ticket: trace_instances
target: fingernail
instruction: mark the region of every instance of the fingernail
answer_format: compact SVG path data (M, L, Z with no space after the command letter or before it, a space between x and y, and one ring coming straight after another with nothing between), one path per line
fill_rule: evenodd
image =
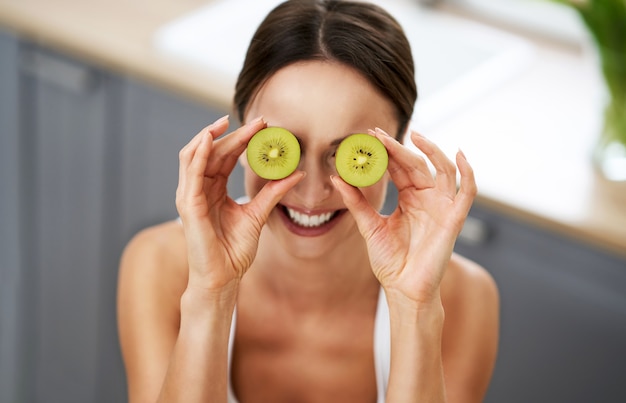
M265 120L264 120L263 116L259 116L254 119L250 121L249 125L253 125L262 122L265 124L266 124Z
M227 120L228 120L229 116L230 115L225 115L217 120L213 123L208 126L209 130L215 128L220 125Z
M385 132L385 131L378 127L376 127L375 130L375 132L386 136L389 137L390 137L388 133Z
M394 140L391 136L389 136L386 132L379 128L374 129L376 130L371 130L370 133L377 137L385 146L385 147L389 147L390 146L387 142Z
M466 160L467 162L467 159L463 151L462 151L459 147L458 152L462 158Z
M330 175L330 179L333 184L335 187L339 186L340 178L339 176L335 175Z

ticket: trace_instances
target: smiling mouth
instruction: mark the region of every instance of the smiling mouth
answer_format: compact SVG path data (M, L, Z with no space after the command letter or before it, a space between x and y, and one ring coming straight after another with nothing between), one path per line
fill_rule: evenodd
M333 212L329 212L315 215L310 215L297 211L285 206L281 206L287 217L295 224L302 227L311 228L321 227L331 221L340 214L342 210L338 210Z

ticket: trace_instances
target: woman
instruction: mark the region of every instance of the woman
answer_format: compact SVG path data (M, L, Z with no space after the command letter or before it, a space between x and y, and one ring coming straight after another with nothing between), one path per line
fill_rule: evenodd
M355 1L291 0L273 10L255 33L236 87L235 104L242 126L224 137L230 121L225 116L200 132L180 151L180 173L176 202L181 219L143 230L128 244L121 262L119 282L119 328L131 402L177 401L184 402L477 402L483 399L495 361L498 329L498 297L495 284L483 268L453 253L453 246L476 193L472 169L461 152L455 157L461 180L457 192L455 164L427 139L411 131L410 138L437 169L433 178L424 160L401 145L417 97L410 47L398 23L378 7ZM282 126L297 135L303 151L298 171L283 180L266 182L254 174L241 156L254 133L267 126ZM390 156L388 172L376 185L360 189L345 184L334 171L334 152L339 142L351 133L368 132L382 140ZM238 160L244 166L247 203L238 204L226 195L226 181ZM398 208L389 216L380 215L389 179L398 187Z

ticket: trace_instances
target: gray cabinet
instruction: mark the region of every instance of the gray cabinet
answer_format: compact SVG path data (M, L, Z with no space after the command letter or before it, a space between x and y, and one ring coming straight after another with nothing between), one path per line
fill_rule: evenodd
M228 112L224 110L206 108L192 103L158 89L129 80L124 88L124 135L119 146L120 155L122 162L122 206L120 219L123 224L122 230L125 236L130 236L140 229L157 222L174 218L177 214L175 207L175 193L178 181L178 154L181 148L205 126ZM241 178L237 183L229 185L234 195L242 195ZM236 123L232 121L231 126L236 128ZM238 169L237 178L241 175Z
M17 307L20 303L20 289L24 289L19 269L21 260L20 251L21 238L20 223L20 202L19 193L21 184L18 173L20 169L18 155L19 146L18 125L18 106L15 101L18 95L18 42L16 37L7 32L0 31L0 402L12 402L19 401L18 381L23 367L20 361L20 355L16 349L22 337L18 324L20 319Z
M492 384L486 402L524 403L529 402L582 402L622 402L626 393L624 378L626 371L626 260L492 212L477 205L472 209L470 226L481 236L458 240L456 251L482 264L491 272L499 286L501 297L501 332L500 349Z
M20 48L20 123L19 134L22 147L19 154L21 161L20 179L23 184L20 204L24 212L20 225L24 234L21 269L23 278L28 285L27 296L20 308L26 340L21 352L27 363L28 401L89 402L98 400L100 347L106 343L102 337L107 334L103 302L109 299L112 291L102 286L115 277L115 261L110 254L111 235L109 218L115 213L116 197L105 169L111 156L110 142L120 133L120 81L104 72L33 45L23 44Z
M115 301L118 263L124 245L136 231L148 225L176 217L175 200L179 149L204 126L227 112L210 109L55 52L29 43L7 32L0 34L0 179L1 198L0 211L0 353L0 402L120 402L126 400L125 376L118 344ZM241 189L240 180L230 187Z

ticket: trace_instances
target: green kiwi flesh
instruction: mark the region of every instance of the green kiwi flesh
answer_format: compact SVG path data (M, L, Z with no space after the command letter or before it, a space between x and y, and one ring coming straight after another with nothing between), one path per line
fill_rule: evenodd
M388 162L388 153L382 142L372 135L357 133L346 137L340 144L336 151L335 158L335 164L337 172L344 181L349 184L356 187L365 187L370 186L379 181L387 170Z
M300 162L300 146L296 137L286 129L278 127L268 127L257 132L251 139L248 144L246 153L248 162L251 169L259 176L265 179L274 180L285 178L295 171Z

